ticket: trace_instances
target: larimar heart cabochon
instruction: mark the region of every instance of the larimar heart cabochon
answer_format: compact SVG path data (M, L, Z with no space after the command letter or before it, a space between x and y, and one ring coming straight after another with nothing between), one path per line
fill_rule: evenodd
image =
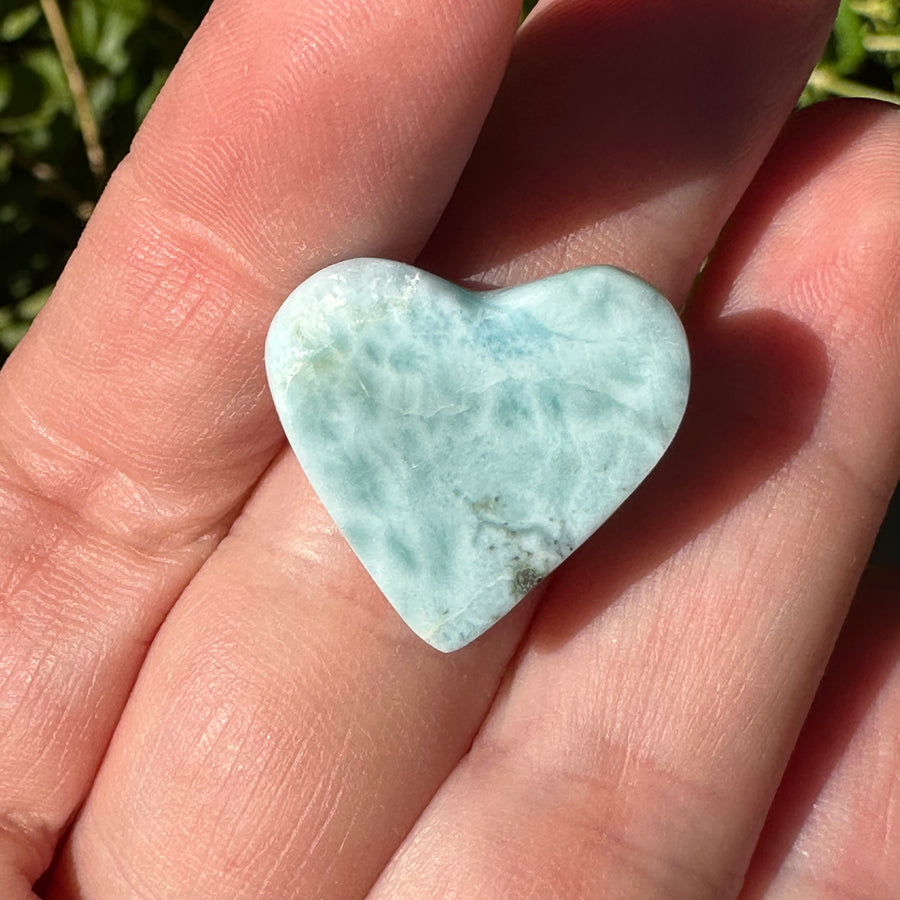
M689 352L679 317L665 298L639 277L609 266L586 267L513 288L474 293L406 264L378 259L353 259L330 266L302 283L277 312L266 341L266 365L272 396L288 439L315 491L371 576L414 632L440 651L457 650L484 632L580 545L622 504L660 459L680 424L689 394Z

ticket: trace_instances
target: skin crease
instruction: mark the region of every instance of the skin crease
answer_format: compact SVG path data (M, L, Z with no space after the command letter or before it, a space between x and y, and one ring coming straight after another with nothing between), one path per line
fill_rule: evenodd
M863 582L773 805L741 899L818 897L825 898L894 896L900 875L895 839L900 823L900 811L896 803L900 768L896 735L900 730L900 585L895 572L869 571Z
M354 559L286 451L262 382L261 340L276 304L301 277L334 259L357 255L415 256L452 193L507 62L518 3L293 3L220 0L189 49L104 198L51 302L0 377L0 532L5 560L0 618L0 890L19 900L56 856L36 895L57 898L737 897L846 896L885 898L899 853L891 799L897 766L867 769L897 712L896 644L885 640L877 692L846 658L886 628L893 574L862 590L851 628L804 735L796 744L894 480L898 463L898 134L897 114L864 104L834 104L799 115L769 152L828 30L833 3L546 2L521 32L487 125L421 261L460 282L511 283L588 262L617 262L649 278L680 305L702 260L717 245L685 315L695 366L692 406L673 450L627 506L533 598L471 647L444 657L409 635ZM867 820L881 842L862 863L838 825L849 812ZM660 71L633 71L636 52L660 61ZM834 738L808 779L820 733ZM828 875L810 889L810 858Z

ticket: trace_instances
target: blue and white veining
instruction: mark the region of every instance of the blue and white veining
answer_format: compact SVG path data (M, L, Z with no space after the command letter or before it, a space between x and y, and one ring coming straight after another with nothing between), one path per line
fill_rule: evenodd
M438 649L452 651L479 636L598 528L653 468L673 437L687 404L689 355L679 318L665 299L639 278L611 267L587 267L516 288L473 294L418 269L386 260L356 259L337 264L315 274L294 291L276 315L267 339L266 364L273 397L288 437L315 491L381 590L414 631Z

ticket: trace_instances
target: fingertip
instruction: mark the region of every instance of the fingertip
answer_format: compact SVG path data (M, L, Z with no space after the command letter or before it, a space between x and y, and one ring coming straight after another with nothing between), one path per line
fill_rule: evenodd
M211 228L218 228L234 249L268 269L286 268L294 284L307 273L302 257L336 259L343 255L408 255L418 249L442 209L470 151L505 66L514 31L515 0L488 0L434 4L404 0L374 5L352 2L295 4L287 0L218 0L196 33L137 136L129 162L148 195ZM403 231L388 249L377 247L384 235L399 228Z

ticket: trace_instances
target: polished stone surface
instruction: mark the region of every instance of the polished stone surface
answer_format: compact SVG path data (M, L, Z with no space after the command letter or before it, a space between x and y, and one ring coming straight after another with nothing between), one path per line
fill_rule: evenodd
M631 274L609 267L583 268L515 288L475 294L399 262L357 258L326 268L297 287L276 315L267 338L266 363L272 394L286 433L314 489L376 583L412 630L444 652L463 646L485 631L598 528L648 474L669 444L681 420L688 394L689 358L681 323L669 303L651 287Z

